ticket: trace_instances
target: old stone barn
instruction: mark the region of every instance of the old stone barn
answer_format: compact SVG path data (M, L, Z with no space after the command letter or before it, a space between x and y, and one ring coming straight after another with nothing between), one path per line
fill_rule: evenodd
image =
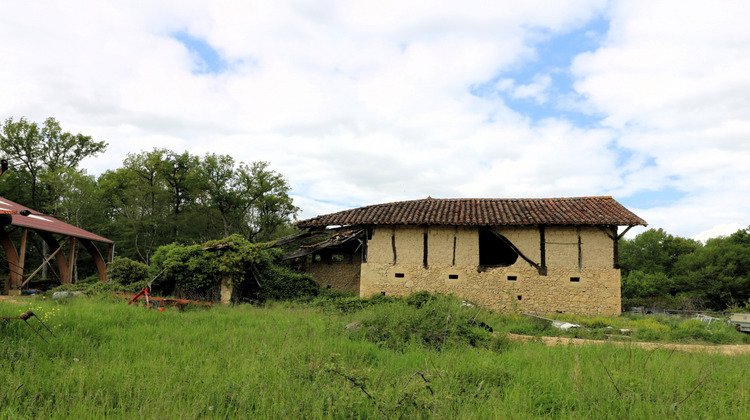
M619 238L632 226L645 226L646 222L609 197L582 197L542 199L427 199L372 205L298 221L296 227L310 231L326 229L334 234L325 242L303 247L285 258L296 260L321 286L357 293L363 297L379 294L402 296L419 291L452 294L498 311L520 311L538 314L567 313L616 315L621 312L620 279L617 244Z

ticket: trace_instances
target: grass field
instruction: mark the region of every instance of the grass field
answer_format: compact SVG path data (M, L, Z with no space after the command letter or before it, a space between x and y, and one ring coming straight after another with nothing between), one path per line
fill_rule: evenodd
M729 356L662 350L643 350L635 346L548 347L539 342L517 343L506 339L504 331L544 334L557 333L536 320L491 314L447 298L419 305L398 301L361 306L354 298L303 304L271 304L261 307L245 305L197 310L160 312L126 305L124 300L76 298L62 301L34 298L22 303L0 302L0 316L16 316L31 308L58 335L48 345L21 321L0 322L0 418L518 418L750 418L750 355ZM608 324L618 327L639 325L657 340L712 341L742 343L746 338L727 327L663 322L656 318L623 317L587 319L592 328L578 334L601 335L593 325ZM500 331L493 336L474 321L481 321ZM344 327L356 321L360 328Z

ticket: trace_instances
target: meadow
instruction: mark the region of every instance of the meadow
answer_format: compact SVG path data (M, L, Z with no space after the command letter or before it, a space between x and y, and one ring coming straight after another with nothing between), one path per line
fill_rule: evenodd
M53 300L41 296L13 303L0 301L0 316L16 316L31 308L57 335L46 343L21 321L0 322L0 418L420 418L477 418L500 419L553 418L749 418L750 356L691 353L665 349L645 350L634 345L546 346L537 339L522 343L508 340L507 332L537 335L588 335L592 338L610 335L606 326L634 328L628 340L643 339L700 343L746 343L748 338L725 325L636 316L584 318L567 317L588 327L577 332L560 332L543 322L518 315L497 315L450 298L424 296L420 299L367 301L346 297L330 297L302 303L274 303L161 312L127 305L124 299L100 298Z

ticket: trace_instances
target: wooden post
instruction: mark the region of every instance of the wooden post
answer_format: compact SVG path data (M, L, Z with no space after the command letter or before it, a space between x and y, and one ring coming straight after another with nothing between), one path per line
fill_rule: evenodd
M25 264L25 257L27 245L28 233L28 229L22 229L21 240L19 250L19 254L18 269L20 276L18 283L16 286L20 287L21 284L24 280L23 275Z
M4 229L0 229L0 241L5 252L7 258L9 269L9 277L3 280L3 287L2 294L9 294L11 286L16 284L18 277L16 266L18 261L17 252L10 238L10 237Z
M76 238L71 236L70 239L70 249L68 259L68 269L66 274L62 281L67 282L67 284L73 284L73 275L75 259L76 243Z
M547 276L546 255L546 240L545 229L544 225L539 225L540 241L540 266L539 271L540 275Z

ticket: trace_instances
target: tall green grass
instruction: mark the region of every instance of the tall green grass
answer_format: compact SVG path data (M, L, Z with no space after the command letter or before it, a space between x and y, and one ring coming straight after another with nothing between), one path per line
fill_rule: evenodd
M541 323L520 317L504 317L442 298L419 305L401 301L387 301L346 310L329 305L276 304L160 312L126 305L123 301L78 298L59 302L36 298L23 305L0 302L0 315L15 316L32 307L58 335L48 345L20 321L0 322L0 418L494 418L746 418L750 415L747 380L750 375L750 356L727 356L641 349L634 346L547 347L537 342L522 344L489 337L465 321L482 321L498 330L544 328ZM412 331L399 342L379 337L386 329ZM425 340L418 327L432 325L429 336L438 340ZM361 325L358 330L344 328L355 321ZM472 334L485 337L470 344ZM466 324L471 334L463 337Z

